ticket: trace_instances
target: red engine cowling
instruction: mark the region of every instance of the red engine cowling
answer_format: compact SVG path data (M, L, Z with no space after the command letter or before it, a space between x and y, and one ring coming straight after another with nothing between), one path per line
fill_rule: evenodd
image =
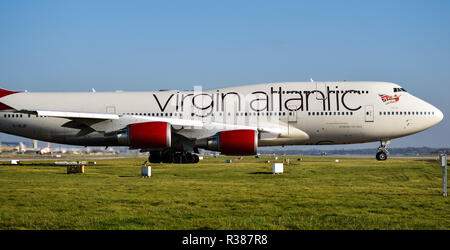
M198 140L197 142L197 146L208 150L218 151L226 155L254 155L257 153L258 139L257 132L254 130L232 130L228 131L222 131L211 137Z
M167 148L171 146L171 127L169 123L165 122L146 122L140 123L129 124L126 129L126 133L120 138L119 136L119 141L122 144L128 144L131 148L152 149L162 149Z
M232 130L230 131L225 131L219 132L220 142L220 153L227 155L255 155L257 151L258 140L256 130Z

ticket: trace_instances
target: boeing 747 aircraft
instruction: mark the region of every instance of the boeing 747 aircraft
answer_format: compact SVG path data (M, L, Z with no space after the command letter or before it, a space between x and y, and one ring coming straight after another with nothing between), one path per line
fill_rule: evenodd
M397 84L385 82L287 82L285 83L269 83L208 90L195 89L191 91L165 90L154 92L86 92L58 93L54 92L42 93L18 92L0 89L0 132L43 141L65 144L89 146L126 146L146 152L150 152L149 161L153 163L189 163L198 162L198 149L214 150L227 155L256 155L258 146L312 145L350 144L380 141L376 160L387 160L386 147L390 140L420 132L438 124L443 118L442 112L432 105L414 96Z

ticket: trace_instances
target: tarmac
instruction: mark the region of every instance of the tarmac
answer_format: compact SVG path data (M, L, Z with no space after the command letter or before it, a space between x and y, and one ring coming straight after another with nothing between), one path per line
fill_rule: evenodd
M57 157L53 156L39 157L40 156L32 157L27 157L24 155L9 155L5 157L0 157L0 162L7 162L13 160L28 161L51 160L72 160L76 159L91 160L119 159L130 158L147 158L147 155L134 155L112 156L93 156L87 155L67 156ZM393 155L394 156L388 156L388 159L429 159L438 160L440 156L400 156L402 155L397 156ZM331 158L335 157L344 158L372 158L376 159L374 155L327 155L323 156L313 156L316 157L326 157ZM286 157L292 156L294 155L286 155ZM283 157L282 155L278 157Z

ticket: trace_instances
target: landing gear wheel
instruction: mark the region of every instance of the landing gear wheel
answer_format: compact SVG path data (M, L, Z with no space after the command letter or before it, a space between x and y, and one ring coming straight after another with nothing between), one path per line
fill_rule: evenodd
M173 163L174 161L174 152L170 151L169 151L162 153L162 159L163 163Z
M386 160L387 158L387 154L385 152L381 151L376 154L376 159L380 161Z
M379 161L383 161L387 159L388 152L387 149L386 150L388 144L390 144L390 140L386 139L380 141L380 145L378 149L378 153L376 155L376 159Z
M182 158L183 158L181 153L177 152L176 154L175 152L174 159L173 163L178 163L176 164L184 163L182 162Z
M149 161L151 163L160 163L162 159L161 158L161 152L159 151L152 151L150 152Z
M199 162L199 158L198 155L194 154L193 155L193 163L198 163Z
M186 153L184 156L183 164L184 163L193 163L194 158L192 154L190 153Z
M178 164L189 163L198 163L199 159L198 155L187 152L176 152L172 150L168 150L166 151L151 151L150 154L149 158L148 158L150 163L174 163Z

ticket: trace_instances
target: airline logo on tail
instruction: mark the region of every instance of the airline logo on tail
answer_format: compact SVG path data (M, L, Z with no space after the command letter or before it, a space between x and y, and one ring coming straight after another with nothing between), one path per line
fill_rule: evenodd
M49 144L48 142L47 147L43 148L40 149L38 153L41 154L47 154L51 153L50 148L50 142Z
M400 95L396 95L396 94L393 96L383 94L379 94L380 97L383 102L383 103L387 104L394 103L398 102L399 100Z

